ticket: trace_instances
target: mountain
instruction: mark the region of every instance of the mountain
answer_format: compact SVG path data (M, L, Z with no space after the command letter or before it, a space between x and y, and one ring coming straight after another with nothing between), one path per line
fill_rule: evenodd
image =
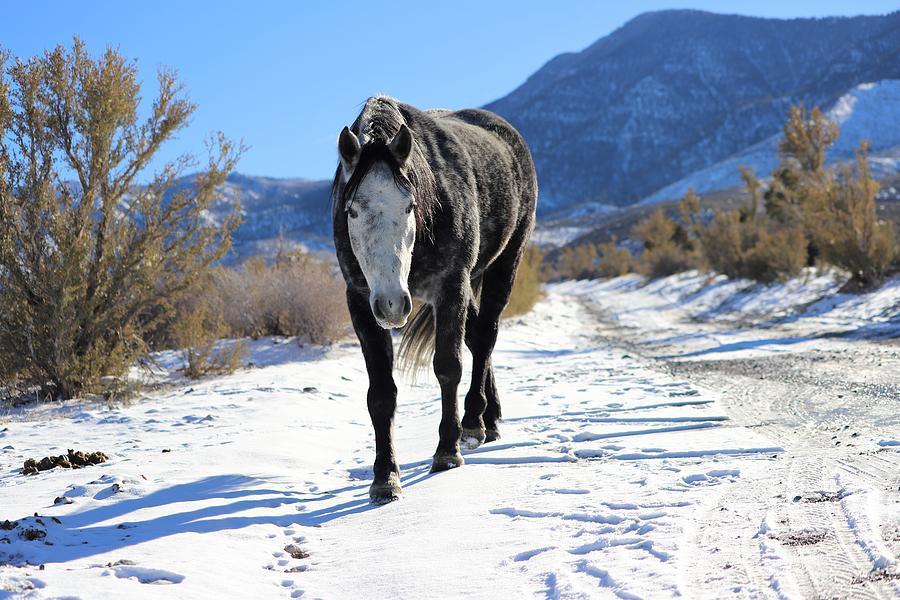
M894 174L900 169L900 80L887 80L880 82L861 84L839 99L827 113L828 118L840 125L840 136L828 152L829 162L844 162L852 160L862 141L870 142L870 164L876 177ZM699 193L741 185L739 166L750 166L759 176L768 176L778 164L778 148L781 137L780 132L709 167L700 170L664 187L645 198L641 202L649 204L668 199L682 197L689 187Z
M235 198L239 199L243 221L233 236L233 247L225 262L238 262L248 257L259 254L267 256L273 256L280 243L290 248L302 248L308 251L324 250L332 244L331 225L331 204L330 195L331 181L299 179L281 179L246 175L234 173L229 175L222 189L222 199L210 212L209 218L222 222L230 211Z
M678 10L642 14L581 52L558 55L507 96L485 106L506 118L521 131L534 152L541 190L540 211L545 214L583 203L623 206L633 204L667 186L779 134L791 104L829 107L859 84L900 78L900 11L884 16L779 20Z

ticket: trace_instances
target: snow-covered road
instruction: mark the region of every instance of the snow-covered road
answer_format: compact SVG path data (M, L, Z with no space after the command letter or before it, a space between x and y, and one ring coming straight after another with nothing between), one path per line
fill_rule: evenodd
M577 290L555 289L526 318L505 323L494 362L505 417L499 441L465 453L465 467L434 475L428 474L441 408L433 376L400 387L396 448L403 468L404 499L378 508L367 501L374 442L364 400L367 381L357 344L348 342L325 351L299 349L292 343L254 342L251 353L257 367L225 377L183 384L124 406L77 403L15 411L0 419L0 564L0 597L163 598L519 598L803 597L808 588L794 562L796 548L814 557L823 525L786 520L781 512L759 507L831 505L845 518L854 556L861 557L853 576L868 577L874 569L893 572L900 533L896 492L892 512L884 512L886 489L877 489L848 475L837 481L816 480L816 449L804 448L812 466L792 475L797 497L782 497L796 460L789 456L793 442L728 411L721 396L599 338L594 317ZM79 470L56 469L25 478L17 472L26 458L65 453L67 448L105 451L108 463ZM860 450L895 458L900 438L859 439ZM876 584L861 578L848 593L898 594L897 582L886 576ZM891 522L895 541L886 539Z

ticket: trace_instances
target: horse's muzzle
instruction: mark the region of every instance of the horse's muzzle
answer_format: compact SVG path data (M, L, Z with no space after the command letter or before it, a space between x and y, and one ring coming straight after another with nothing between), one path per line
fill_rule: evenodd
M372 311L379 325L385 329L398 328L404 326L411 312L412 306L411 297L409 293L405 291L400 291L396 293L372 294L371 305Z

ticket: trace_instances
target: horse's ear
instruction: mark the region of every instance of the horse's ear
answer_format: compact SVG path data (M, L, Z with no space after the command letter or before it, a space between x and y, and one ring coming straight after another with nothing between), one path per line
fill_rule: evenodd
M360 144L358 138L346 125L341 131L338 142L338 146L340 157L344 170L346 176L349 177L356 164L360 151Z
M406 124L402 124L399 130L389 144L390 151L401 166L404 166L410 155L412 148L412 135L410 130Z

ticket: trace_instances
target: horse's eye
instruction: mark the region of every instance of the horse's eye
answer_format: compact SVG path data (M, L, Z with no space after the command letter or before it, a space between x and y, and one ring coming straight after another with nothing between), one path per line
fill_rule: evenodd
M406 213L409 214L413 209L415 205L414 201L413 203L410 203L406 209Z
M350 218L354 218L354 219L358 217L358 212L357 214L356 210L351 207L348 207L347 211L349 215Z

